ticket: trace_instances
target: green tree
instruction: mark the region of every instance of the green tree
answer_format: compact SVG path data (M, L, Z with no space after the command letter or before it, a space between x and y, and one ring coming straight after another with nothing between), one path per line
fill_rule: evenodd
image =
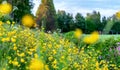
M100 31L101 20L100 19L101 17L99 12L93 11L93 13L87 13L86 22L86 33L90 33L96 30L99 31Z
M101 22L100 29L102 32L103 34L103 31L108 21L106 17L104 16L103 15Z
M40 4L38 9L36 13L36 19L37 23L41 26L39 27L43 26L45 29L45 31L54 31L57 27L56 16L56 12L54 7L53 0L41 0L41 4Z
M13 8L13 12L11 13L11 17L12 17L14 21L19 22L20 22L20 19L26 14L31 14L31 10L33 7L33 3L29 0L7 0L8 2L12 4Z
M57 14L57 16L58 28L61 29L62 32L67 32L71 30L75 30L74 29L75 24L74 26L73 16L69 13L64 12L66 11L61 11L59 10Z
M112 33L118 34L119 33L120 35L120 20L118 19L117 18L114 14L112 17L113 23L113 25L111 29Z
M75 28L79 28L82 29L83 32L85 32L85 18L79 13L77 13L75 17Z

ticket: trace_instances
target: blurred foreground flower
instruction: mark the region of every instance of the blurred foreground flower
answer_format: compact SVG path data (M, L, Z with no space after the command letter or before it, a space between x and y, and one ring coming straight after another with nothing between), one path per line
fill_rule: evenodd
M43 62L37 59L32 59L32 60L29 67L30 70L44 70L44 66Z
M35 26L36 24L34 18L30 15L27 15L23 16L22 20L22 24L25 26L30 28Z
M1 4L0 5L0 13L4 15L5 14L9 14L12 10L12 6L9 2L8 4L6 1Z
M82 30L78 29L76 29L75 34L74 32L75 37L79 39L80 38L82 34Z
M119 10L116 14L116 16L119 20L120 18L120 12Z
M0 27L3 23L2 20L1 22L0 20Z
M99 38L99 33L96 31L94 31L91 35L84 38L83 41L88 44L92 44L96 42Z

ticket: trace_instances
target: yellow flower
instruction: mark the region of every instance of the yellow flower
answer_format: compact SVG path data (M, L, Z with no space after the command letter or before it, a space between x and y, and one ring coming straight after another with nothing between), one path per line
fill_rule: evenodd
M13 47L13 50L17 50L17 47Z
M27 15L23 16L22 20L22 24L27 27L32 28L30 27L34 27L35 23L35 22L34 18L30 15Z
M49 70L49 69L48 65L45 65L45 70Z
M120 18L120 12L119 10L116 14L116 16L119 20Z
M9 37L14 35L16 32L16 30L15 30L11 32L8 32L7 36L9 36Z
M1 70L6 70L6 68L4 68Z
M16 42L16 39L12 38L11 39L12 42Z
M43 62L37 59L32 59L29 67L30 70L44 70L44 66Z
M13 50L17 50L17 47L15 43L13 49Z
M61 56L61 59L65 59L65 56Z
M0 20L0 27L3 23L2 20L1 22Z
M108 65L105 65L103 69L104 70L109 70L108 67Z
M80 29L76 29L75 33L74 34L76 38L80 38L82 34L82 31Z
M34 58L38 58L38 54L34 54Z
M16 61L12 61L12 63L14 66L18 66L19 63Z
M25 61L22 57L20 61L23 63L25 62Z
M99 38L99 33L96 31L94 31L91 35L84 38L83 41L88 44L92 44L96 42Z
M98 60L96 63L96 70L100 70Z
M19 54L20 57L24 57L25 55L25 53L23 53Z
M1 36L4 34L0 33L0 37Z
M15 24L14 20L13 22L12 20L12 24Z
M50 61L52 61L53 57L51 56L47 59Z
M12 5L6 2L5 2L1 4L0 5L0 13L5 14L9 14L12 10Z
M57 60L56 59L53 61L53 65L57 64Z
M5 22L8 24L12 24L11 23L9 20Z
M6 38L2 38L2 42L6 42L10 41L10 38L8 37Z
M52 49L54 50L52 50L54 55L57 53L56 50Z

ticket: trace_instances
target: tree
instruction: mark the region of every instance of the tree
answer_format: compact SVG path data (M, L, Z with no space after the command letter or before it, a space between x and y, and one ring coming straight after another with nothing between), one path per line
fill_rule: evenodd
M71 30L74 30L74 26L76 25L74 25L73 16L69 13L64 12L66 11L62 11L58 10L57 16L58 28L61 29L62 32L67 32Z
M120 19L118 19L114 14L112 17L113 22L113 26L111 28L112 33L118 34L119 33L120 35Z
M41 4L40 4L38 9L36 13L36 20L37 22L40 26L41 28L41 26L45 28L45 31L54 31L55 30L57 26L56 19L56 12L54 7L53 0L41 0Z
M99 31L100 31L100 27L99 29L101 23L100 19L101 17L99 12L93 11L93 13L87 13L86 22L86 33L90 33L96 30Z
M31 10L33 7L33 3L29 0L7 0L8 2L12 4L13 8L13 13L12 11L11 15L14 20L14 21L19 22L20 22L20 20L23 16L27 14L31 14Z
M108 21L106 17L104 17L106 16L102 17L101 23L100 27L101 25L100 29L103 33L103 31Z
M85 32L85 18L79 13L77 13L75 17L75 24L76 28L78 28L82 29L83 32Z

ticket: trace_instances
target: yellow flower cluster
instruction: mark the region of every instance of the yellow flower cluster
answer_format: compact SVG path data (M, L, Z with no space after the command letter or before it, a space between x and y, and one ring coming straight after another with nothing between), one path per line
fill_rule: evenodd
M23 16L22 20L22 24L25 26L30 28L36 26L36 24L34 18L30 15L27 15Z
M74 33L76 38L80 39L78 38L80 38L82 34L82 30L78 29L76 29L75 33Z
M0 4L0 13L4 15L5 14L9 14L12 10L12 5L6 2L2 2L4 3Z
M4 23L1 27L0 25L0 43L2 50L4 54L1 55L4 55L2 59L0 59L0 61L3 60L1 61L6 61L7 59L8 63L6 64L7 66L5 67L9 69L8 70L14 69L12 70L16 69L21 70L19 69L25 70L27 66L28 66L31 59L32 59L32 55L33 57L37 57L38 56L34 54L36 54L37 43L37 39L35 37L35 33L28 28L24 29L21 28L23 27L17 27L17 29L13 26L9 27L11 26L9 24L5 25L7 24L4 25Z
M1 22L0 20L0 27L3 23L2 20Z
M99 38L99 33L96 31L95 31L91 33L91 35L84 37L83 41L88 44L92 44L96 42ZM80 38L82 35L82 30L80 29L76 29L74 33L74 35L77 39L81 39Z
M32 58L31 63L29 67L30 70L44 70L44 66L43 62L37 59L33 59Z
M88 44L92 44L96 42L97 42L97 41L99 38L99 33L96 31L92 32L93 33L89 36L84 38L84 42Z
M120 19L120 11L119 11L115 14L118 19Z

